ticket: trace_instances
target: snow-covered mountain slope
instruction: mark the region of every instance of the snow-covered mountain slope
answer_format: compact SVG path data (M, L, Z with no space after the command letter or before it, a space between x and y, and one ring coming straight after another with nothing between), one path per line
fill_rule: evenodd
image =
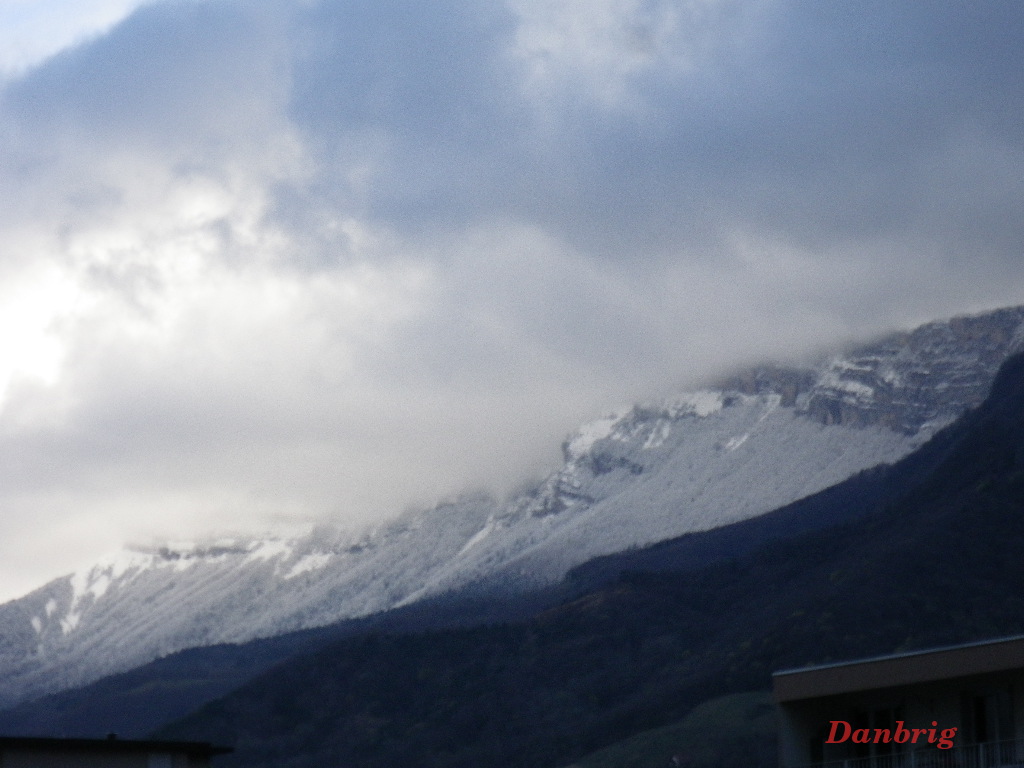
M862 469L903 456L984 397L999 365L1011 352L1024 348L1024 307L922 326L802 369L762 366L702 391L680 395L660 404L638 406L585 425L563 445L565 464L535 489L505 501L481 497L463 498L371 528L347 531L321 527L300 535L226 540L127 550L0 607L0 705L80 684L186 647L267 636L381 610L454 589L520 590L558 580L568 569L592 557L755 516L832 485Z

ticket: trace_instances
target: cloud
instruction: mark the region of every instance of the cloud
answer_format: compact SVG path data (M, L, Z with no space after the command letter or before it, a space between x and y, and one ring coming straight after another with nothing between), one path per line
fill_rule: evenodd
M1024 300L1022 152L1019 32L1024 11L1002 3L832 4L778 0L646 0L463 2L206 0L117 6L118 23L59 18L94 38L27 57L0 87L0 424L0 592L11 596L124 540L307 519L372 520L476 486L502 492L555 465L564 433L610 407L699 382L746 360L785 357L897 325Z
M15 76L69 47L82 44L110 29L142 4L143 0L6 0L0 7L0 73L10 76Z

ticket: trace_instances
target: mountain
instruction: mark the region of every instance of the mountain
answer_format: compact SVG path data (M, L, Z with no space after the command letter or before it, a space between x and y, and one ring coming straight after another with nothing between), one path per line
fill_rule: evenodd
M182 717L237 688L292 656L314 652L339 638L375 633L402 634L523 621L545 610L614 584L628 574L659 572L692 572L754 552L770 544L857 520L903 495L906 489L934 471L945 457L945 433L941 433L892 468L883 466L867 470L839 484L761 516L710 530L688 534L646 547L596 558L573 569L561 584L496 601L484 595L460 592L424 599L399 608L318 628L237 644L197 647L175 653L124 673L112 675L81 687L59 692L0 711L0 733L34 736L52 735L100 738L111 732L138 739L164 724Z
M754 517L829 487L864 469L901 458L983 399L999 366L1011 352L1024 348L1024 307L928 324L910 332L896 334L805 368L760 367L696 393L685 393L657 404L637 406L586 425L563 444L564 465L536 487L502 502L485 496L463 497L368 529L350 530L320 527L302 535L171 544L126 550L0 607L0 707L88 682L185 648L266 637L407 605L455 591L487 597L516 594L559 581L570 569L594 557Z
M521 622L469 629L397 635L374 633L348 638L278 666L238 690L155 734L162 738L214 739L237 748L223 765L270 766L348 765L357 768L512 766L516 768L556 768L582 759L595 764L601 748L630 749L626 739L648 733L635 748L651 749L653 740L672 736L670 725L686 723L727 694L768 689L771 670L1024 633L1024 367L1024 354L1007 361L983 405L937 435L921 452L879 472L875 480L888 489L852 522L769 543L738 558L683 572L628 573L615 583ZM770 748L764 763L758 753L715 754L696 768L774 764Z

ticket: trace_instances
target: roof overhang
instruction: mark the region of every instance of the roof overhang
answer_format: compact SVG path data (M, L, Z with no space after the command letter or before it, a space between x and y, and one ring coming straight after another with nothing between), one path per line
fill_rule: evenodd
M1009 670L1015 668L1024 669L1024 635L995 640L792 670L783 670L773 674L773 688L776 701L780 703L935 681Z

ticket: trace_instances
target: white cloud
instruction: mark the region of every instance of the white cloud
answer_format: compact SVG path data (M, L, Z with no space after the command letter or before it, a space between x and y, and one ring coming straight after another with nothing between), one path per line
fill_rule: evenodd
M152 0L0 0L0 75L17 75L65 49L99 35L111 28L137 8Z
M8 389L22 380L37 381L49 386L56 382L63 359L63 348L54 330L54 323L80 300L75 284L58 270L52 268L38 270L33 274L24 275L15 282L6 284L0 297L0 389L0 404L4 399Z

